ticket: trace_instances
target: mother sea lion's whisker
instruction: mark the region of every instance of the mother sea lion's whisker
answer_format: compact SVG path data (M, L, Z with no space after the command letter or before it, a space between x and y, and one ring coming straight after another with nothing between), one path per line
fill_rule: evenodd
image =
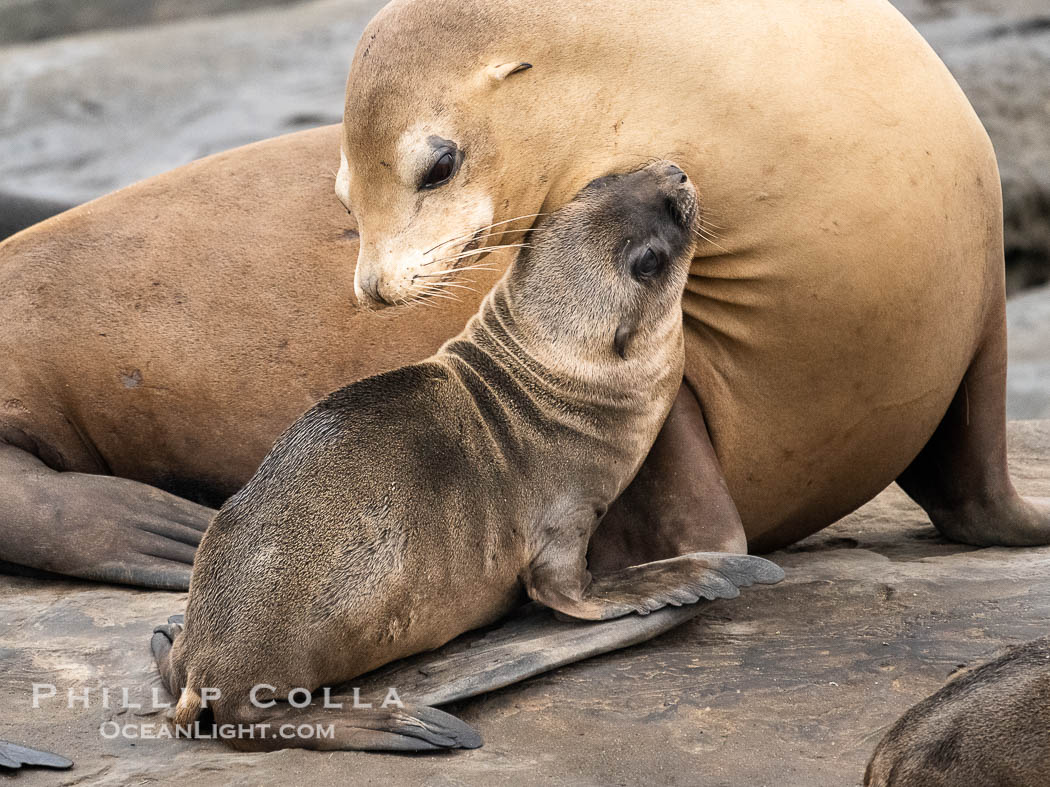
M425 251L423 255L428 254L436 249L454 242L477 234L498 226L514 222L524 218L532 218L549 215L545 213L535 213L533 214L525 214L509 219L487 225L446 240Z
M420 290L420 295L424 296L427 298L441 298L454 301L460 300L454 294L441 292L438 288L432 288L432 285L428 287Z
M455 272L459 272L476 269L494 271L498 269L480 263L477 265L469 266L465 266L461 268L457 268ZM444 277L449 275L451 271L440 271L442 272L414 274L418 278Z
M449 281L437 281L433 282L428 282L429 286L463 289L476 293L477 290L461 283Z
M427 266L438 263L454 261L465 257L476 256L497 250L512 248L531 248L530 244L518 243L516 244L506 244L483 247L474 250L463 252L453 255L436 259L423 264Z
M499 236L509 232L520 232L529 235L546 231L546 228L532 227L522 228L502 229L475 236L471 241L478 240L478 241L495 236Z

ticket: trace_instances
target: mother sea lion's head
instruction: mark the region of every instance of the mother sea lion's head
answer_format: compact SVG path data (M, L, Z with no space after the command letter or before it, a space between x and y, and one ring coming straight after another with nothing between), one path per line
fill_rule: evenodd
M486 250L520 241L539 213L558 208L595 175L632 168L644 157L641 148L619 161L595 141L588 124L600 124L603 135L615 135L605 118L610 106L594 107L595 91L604 91L608 75L586 48L616 46L610 35L596 36L602 42L580 44L582 25L575 22L573 34L552 10L499 0L397 0L383 9L364 31L353 60L348 81L336 194L357 219L360 241L354 289L361 304L372 307L404 303L433 291L451 270L463 271L481 263Z

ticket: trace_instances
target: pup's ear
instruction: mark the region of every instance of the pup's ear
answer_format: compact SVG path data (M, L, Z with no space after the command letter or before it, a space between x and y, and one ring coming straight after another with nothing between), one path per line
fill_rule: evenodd
M521 61L510 62L489 66L487 70L489 77L494 81L499 82L514 74L525 71L532 68L532 64Z

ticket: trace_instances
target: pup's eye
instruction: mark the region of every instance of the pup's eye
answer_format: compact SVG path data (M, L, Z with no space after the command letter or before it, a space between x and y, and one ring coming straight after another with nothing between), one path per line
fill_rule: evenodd
M653 251L651 247L647 247L645 252L635 261L632 267L632 272L635 277L645 277L652 276L659 268L661 264L661 260L658 254Z
M455 151L446 151L437 159L423 178L419 189L431 189L444 184L451 178L455 171L456 159Z

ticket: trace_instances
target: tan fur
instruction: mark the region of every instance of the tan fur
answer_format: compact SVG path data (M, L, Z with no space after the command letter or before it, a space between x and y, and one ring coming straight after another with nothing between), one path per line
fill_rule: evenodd
M791 542L837 519L888 485L928 441L984 337L1002 330L995 317L1003 297L1000 200L995 157L980 123L947 70L907 21L884 0L720 1L695 4L655 0L575 0L567 6L497 0L396 0L369 24L350 70L342 144L349 161L349 199L362 230L356 277L378 273L382 291L407 298L414 272L456 266L413 256L397 239L411 234L411 248L424 249L477 228L465 222L478 193L491 197L496 222L554 209L591 178L658 156L672 156L692 177L711 220L710 243L700 243L685 296L687 376L703 407L714 446L750 540L766 548ZM461 170L448 185L421 193L383 163L398 160L401 171L420 168L398 159L395 142L433 132L456 141L466 151ZM492 63L525 60L533 67L496 84L481 77ZM440 43L404 47L435 29L442 29Z

